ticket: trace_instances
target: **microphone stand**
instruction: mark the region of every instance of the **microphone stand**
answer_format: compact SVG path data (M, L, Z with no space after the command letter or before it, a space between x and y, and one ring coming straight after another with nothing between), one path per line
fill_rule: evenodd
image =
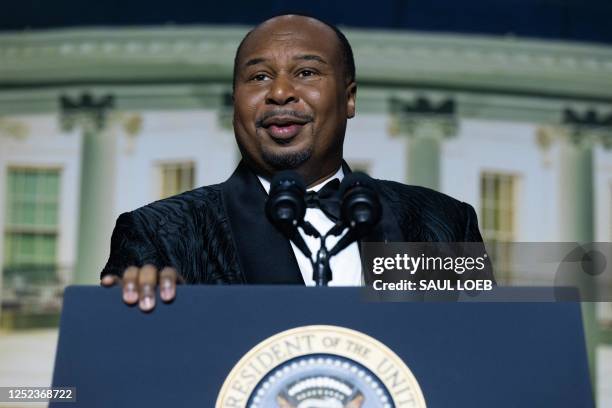
M337 224L324 235L321 234L309 221L305 221L300 225L306 234L320 239L320 247L315 258L314 262L311 256L302 251L310 260L313 268L313 278L316 286L328 286L328 282L332 280L332 273L330 265L330 258L335 255L358 238L355 234L354 238L350 231L334 247L331 251L327 249L326 244L327 237L340 235L346 228L341 222ZM345 240L349 235L352 236Z

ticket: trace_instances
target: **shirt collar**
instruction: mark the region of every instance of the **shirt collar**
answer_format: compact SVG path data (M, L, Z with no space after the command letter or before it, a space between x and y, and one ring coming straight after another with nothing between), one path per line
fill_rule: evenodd
M341 182L344 176L344 172L341 165L338 170L331 176L322 181L314 186L307 189L307 191L319 191L328 181L338 178ZM257 177L267 193L269 194L270 186L270 181L258 175Z

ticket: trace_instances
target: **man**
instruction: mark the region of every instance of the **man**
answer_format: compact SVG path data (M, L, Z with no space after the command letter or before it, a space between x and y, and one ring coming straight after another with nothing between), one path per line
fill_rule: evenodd
M268 283L299 284L310 283L312 271L309 262L265 217L264 208L270 179L278 170L293 169L303 177L307 186L319 189L331 178L341 179L350 170L342 160L346 121L355 115L356 93L355 69L350 44L339 30L313 18L293 15L271 18L248 33L237 50L234 68L234 131L243 159L234 174L224 183L204 187L154 203L119 217L112 237L110 258L101 275L103 284L108 286L121 281L123 288L123 300L129 304L138 303L142 310L149 311L155 306L155 289L159 282L161 300L168 302L174 299L177 281L192 283ZM434 191L387 181L376 181L383 211L382 219L364 241L481 241L475 213L471 206ZM357 284L361 282L359 253L356 242L332 259L332 270L336 271L332 283ZM314 208L307 211L306 218L320 229L328 230L334 223L327 215ZM318 249L311 240L309 244L314 253Z

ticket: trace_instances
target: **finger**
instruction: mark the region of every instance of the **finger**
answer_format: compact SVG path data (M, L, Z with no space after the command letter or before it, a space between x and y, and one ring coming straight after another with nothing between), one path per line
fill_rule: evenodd
M165 302L170 302L175 298L176 294L176 285L178 274L175 268L169 267L165 267L160 274L160 295L161 299Z
M155 306L155 287L157 283L157 269L154 265L148 264L142 267L138 276L139 294L140 294L139 301L139 306L142 311L147 312L152 310Z
M135 266L130 266L124 271L123 278L123 298L124 302L131 305L135 304L138 300L138 292L137 283L139 272L139 268Z
M119 277L115 275L105 275L101 280L101 285L106 287L110 287L114 285L120 281Z

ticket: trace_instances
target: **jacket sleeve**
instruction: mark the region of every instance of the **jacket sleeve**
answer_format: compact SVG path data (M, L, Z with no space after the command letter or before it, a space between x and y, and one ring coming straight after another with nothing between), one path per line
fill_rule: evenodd
M463 202L465 209L466 215L467 215L464 235L463 242L483 242L481 234L479 230L478 221L476 213L473 207L469 204Z
M100 275L102 277L110 275L122 276L126 268L130 266L142 266L149 263L159 267L162 266L158 252L146 233L141 221L137 215L132 212L121 214L118 218L112 234L111 241L110 255L108 260Z
M495 283L495 279L491 260L487 252L479 229L477 216L475 210L471 205L464 203L467 215L466 220L465 231L463 241L468 242L483 243L478 245L478 249L474 248L470 248L469 252L474 256L479 256L483 253L486 258L484 263L485 267L479 271L475 271L464 278L475 279L488 279Z

